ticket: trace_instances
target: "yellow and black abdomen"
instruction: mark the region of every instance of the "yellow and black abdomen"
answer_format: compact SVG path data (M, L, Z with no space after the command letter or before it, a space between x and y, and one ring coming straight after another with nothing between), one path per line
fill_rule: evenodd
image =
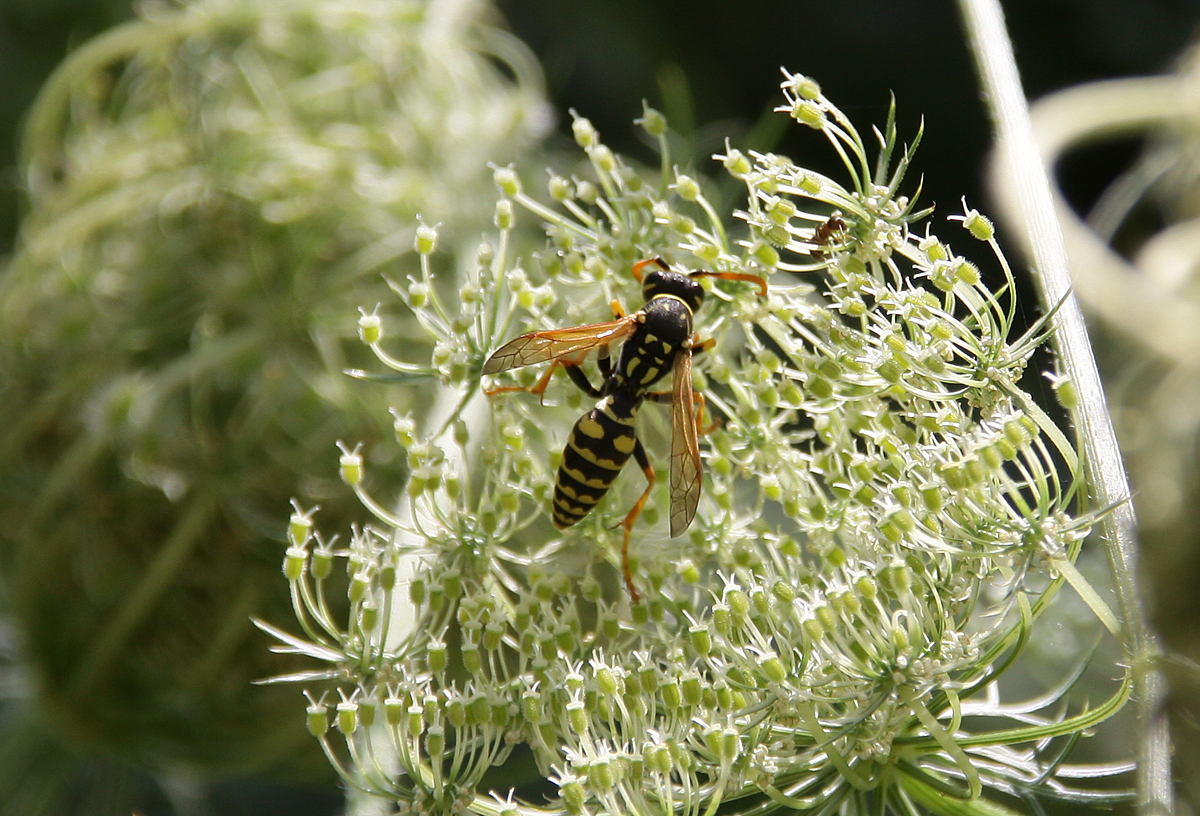
M623 391L605 397L590 411L578 420L568 438L558 473L553 502L553 522L559 529L571 526L586 516L609 489L638 444L633 422L642 401L641 395Z

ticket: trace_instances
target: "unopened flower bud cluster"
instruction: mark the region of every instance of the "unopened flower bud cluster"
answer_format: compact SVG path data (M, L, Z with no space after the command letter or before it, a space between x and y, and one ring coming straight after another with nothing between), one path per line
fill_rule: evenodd
M286 568L309 641L289 644L327 662L341 696L310 700L309 725L354 785L397 803L402 812L713 813L717 807L831 809L844 797L889 796L910 767L970 796L1023 772L1019 751L964 739L959 702L986 689L1058 579L1046 566L1073 561L1088 523L1069 513L1074 451L1018 384L1041 329L1012 338L1014 281L984 217L969 210L950 234L975 258L981 248L1008 283L1001 296L985 288L976 265L930 228L901 189L913 149L898 157L892 121L881 133L883 158L872 157L855 129L809 78L787 75L783 110L803 125L822 130L845 161L849 186L778 156L728 149L716 159L748 188L740 232L732 234L705 195L702 177L666 164L665 120L649 108L639 122L661 142L665 163L654 179L612 152L589 121L576 115L571 129L589 164L573 175L550 174L544 204L517 169L497 168L497 233L459 279L434 273L438 228L422 224L415 242L419 271L392 286L429 335L430 360L410 361L369 318L362 337L403 377L437 379L449 409L436 422L396 412L397 441L408 450L411 476L402 513L373 498L356 449L342 451L345 479L376 517L343 551L351 581L349 624L330 618L316 557L332 548L315 533L311 512L297 507ZM592 514L565 532L549 524L549 498L565 433L588 402L564 380L552 380L542 400L519 391L481 395L481 387L533 385L544 365L481 381L479 370L488 353L519 333L608 320L614 299L630 312L642 305L628 268L637 260L661 256L674 266L763 276L769 295L741 282L717 281L695 320L697 331L717 344L695 358L695 384L720 424L701 439L706 478L700 512L685 536L672 540L665 533L668 412L647 404L638 426L660 476L630 546L641 602L632 604L620 578L620 530L611 530L643 485L631 467ZM486 773L525 745L538 775L555 783L557 798L532 804L483 786ZM513 224L530 217L544 225L549 244L521 257ZM396 566L416 540L423 560L407 586L396 582ZM402 628L388 622L402 605L416 622Z

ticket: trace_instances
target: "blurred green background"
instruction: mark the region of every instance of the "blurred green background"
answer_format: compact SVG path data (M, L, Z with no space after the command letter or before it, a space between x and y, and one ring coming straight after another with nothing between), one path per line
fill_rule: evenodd
M983 177L990 132L954 4L948 0L885 0L722 2L610 0L507 0L499 5L506 23L541 59L562 139L568 139L568 107L593 120L611 147L647 159L649 152L630 123L641 112L641 99L665 111L675 129L690 137L691 161L701 172L727 135L738 145L778 150L823 168L830 159L807 134L781 131L785 118L765 116L778 103L779 66L811 75L860 124L884 120L891 91L897 99L901 134L910 136L923 116L927 133L916 163L925 178L923 198L938 205L937 219L956 211L962 195L974 206L989 207ZM1085 81L1169 71L1196 36L1200 5L1196 0L1027 0L1004 3L1030 98ZM0 0L0 255L11 251L23 205L14 164L22 116L47 75L72 47L133 15L128 0ZM147 814L335 813L341 802L336 792L248 780L224 781L204 789L201 795L163 792L169 781L133 778L122 795ZM1136 154L1140 144L1132 140L1081 153L1059 171L1072 201L1083 211ZM1150 591L1161 614L1157 622L1173 649L1194 655L1200 592L1172 598ZM77 784L82 788L103 784L107 766L81 753ZM1197 726L1183 706L1175 740L1195 744ZM1154 552L1148 551L1145 578L1156 582ZM1 631L0 647L12 652L16 634Z
M592 119L613 147L637 151L637 137L629 122L639 114L642 99L667 110L674 128L686 133L699 126L714 140L747 132L778 101L779 66L813 75L850 115L864 121L882 120L891 91L898 101L903 133L911 133L922 115L927 123L921 168L926 174L926 197L950 213L961 196L983 203L982 162L989 144L989 130L953 1L897 2L893 0L751 0L739 3L674 0L505 0L498 5L509 27L540 56L563 134L566 108L572 107ZM1083 81L1169 71L1195 36L1200 10L1197 0L1021 0L1003 3L1030 99ZM0 0L0 165L6 169L0 204L0 252L11 248L20 202L11 168L21 116L48 73L73 46L133 14L129 0ZM1087 171L1072 172L1067 185L1083 204L1093 199L1130 152L1116 148Z

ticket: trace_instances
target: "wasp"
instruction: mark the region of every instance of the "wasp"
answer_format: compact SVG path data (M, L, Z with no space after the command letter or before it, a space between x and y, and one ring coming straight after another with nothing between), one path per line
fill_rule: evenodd
M572 526L586 516L608 491L631 455L647 478L647 487L620 524L623 529L622 574L633 602L640 600L628 565L631 531L654 486L657 477L635 428L636 414L646 400L671 404L670 503L670 535L675 538L687 529L695 516L701 491L702 468L698 444L703 398L693 390L691 369L693 355L712 347L712 339L702 342L693 331L693 319L706 294L698 279L705 277L756 283L766 295L766 281L753 275L702 271L676 272L660 257L635 262L631 274L641 285L645 303L638 311L628 315L614 302L614 321L525 334L501 346L486 361L481 372L487 375L548 361L552 365L531 388L504 387L487 390L488 395L511 390L524 390L542 396L556 368L563 367L576 386L598 403L577 421L568 436L557 475L552 507L552 521L560 530ZM597 388L579 367L595 351L603 383ZM670 391L651 390L670 371L674 379Z

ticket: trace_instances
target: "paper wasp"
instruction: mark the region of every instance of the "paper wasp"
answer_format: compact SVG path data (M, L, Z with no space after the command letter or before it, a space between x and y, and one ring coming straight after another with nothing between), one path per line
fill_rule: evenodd
M675 538L689 528L698 507L703 473L699 451L700 413L692 383L691 356L712 347L713 340L701 342L693 330L693 318L706 293L697 279L704 277L753 282L766 294L766 282L753 275L701 271L675 272L659 257L634 263L631 273L641 285L646 304L633 314L626 314L614 303L615 320L570 328L533 332L517 338L500 347L486 361L481 372L486 375L543 362L552 363L545 375L531 388L504 387L487 390L488 395L513 389L542 395L555 369L562 366L578 388L599 402L577 422L569 434L557 476L552 509L552 522L561 530L583 519L608 491L631 454L649 483L623 521L622 567L625 582L634 603L640 598L632 580L628 552L632 528L655 485L655 474L633 423L644 400L671 403L670 506L670 535ZM579 367L595 351L603 383L596 388ZM674 373L671 391L649 390L670 371ZM613 345L622 344L614 364Z

